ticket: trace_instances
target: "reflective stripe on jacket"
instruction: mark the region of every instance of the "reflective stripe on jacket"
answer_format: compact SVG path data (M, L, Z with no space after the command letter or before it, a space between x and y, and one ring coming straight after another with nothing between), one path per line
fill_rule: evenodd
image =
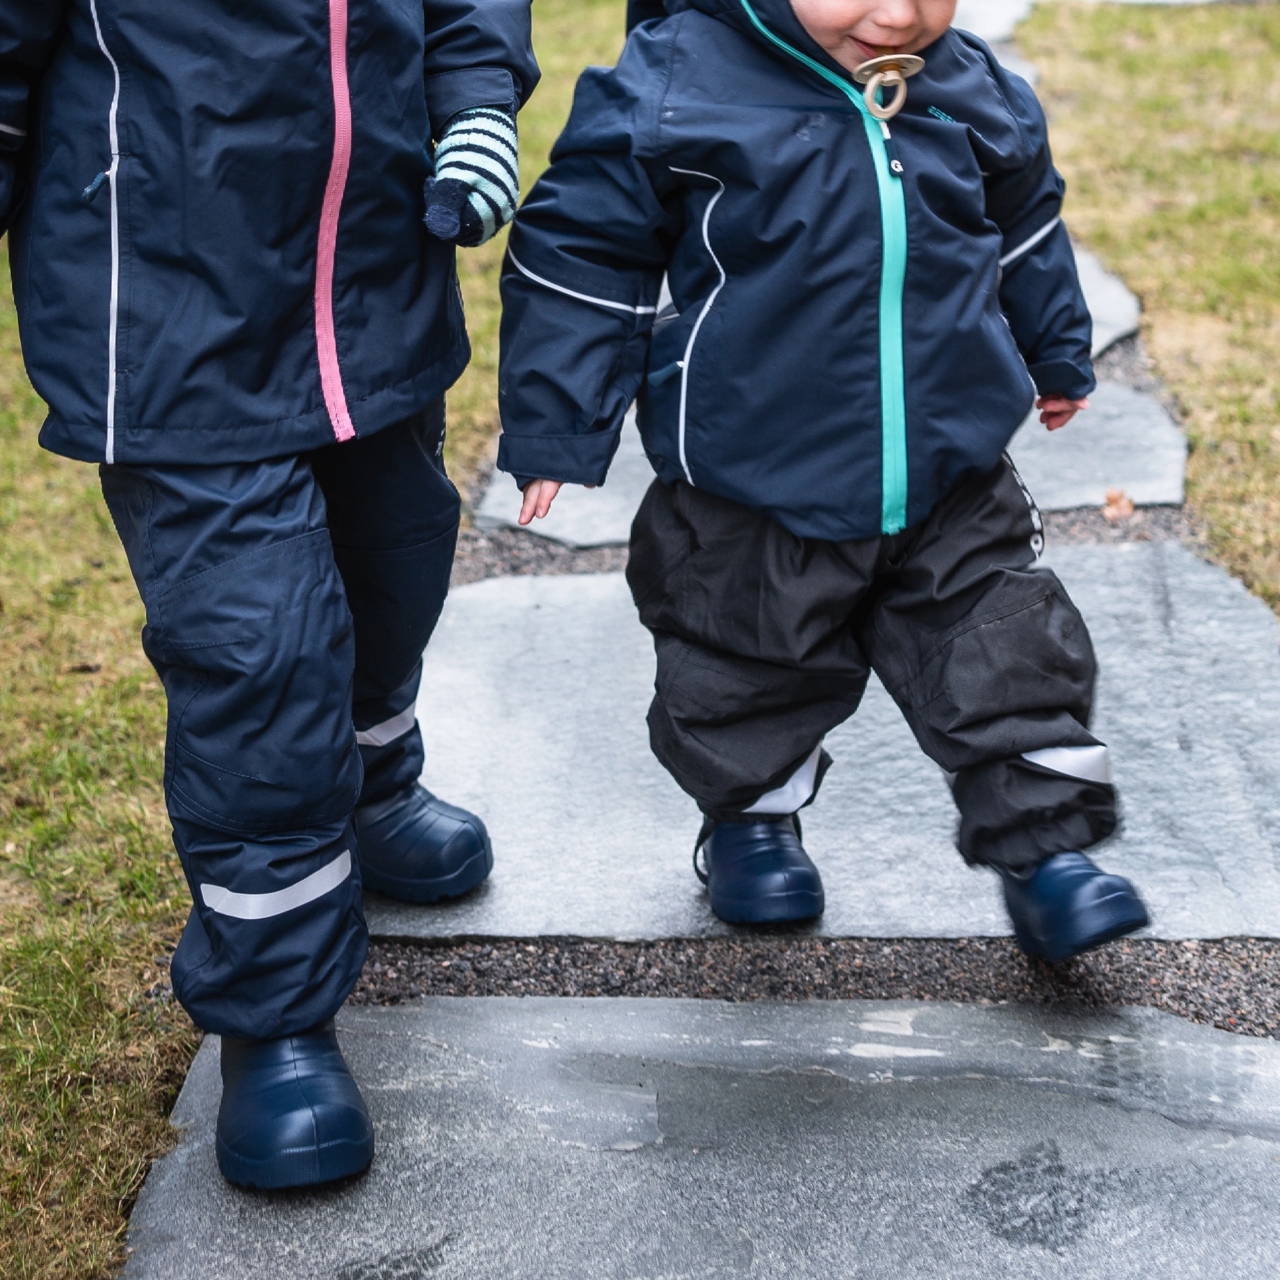
M982 41L953 29L921 53L926 60L886 138L847 73L806 36L785 0L667 0L668 15L634 29L617 68L586 71L551 165L518 214L505 270L499 465L518 477L601 483L628 404L638 396L641 433L656 470L767 513L801 536L860 539L919 523L963 475L992 468L1039 390L1080 397L1092 389L1089 319L1059 212L1063 185L1050 160L1043 114L1029 86L1001 68ZM664 271L674 305L656 313Z
M523 103L539 78L530 45L529 0L290 0L237 5L207 0L0 0L0 226L8 229L24 355L33 383L51 409L40 440L56 452L87 460L156 463L247 461L293 453L378 430L431 402L455 380L469 358L451 247L428 237L422 222L430 139L459 109Z

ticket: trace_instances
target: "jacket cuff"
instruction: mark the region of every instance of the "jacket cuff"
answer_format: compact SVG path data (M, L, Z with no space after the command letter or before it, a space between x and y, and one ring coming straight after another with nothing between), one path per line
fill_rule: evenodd
M522 485L534 478L586 485L599 485L603 483L620 438L620 428L610 431L599 431L584 435L540 436L517 436L505 433L500 437L497 464L497 469L513 474Z
M1054 360L1030 365L1028 370L1040 395L1060 395L1070 399L1081 399L1092 392L1097 384L1089 362L1083 365L1067 360Z
M499 107L515 115L518 106L513 75L504 68L479 67L453 70L430 75L425 78L426 102L434 136L439 137L450 119L462 111L484 106Z

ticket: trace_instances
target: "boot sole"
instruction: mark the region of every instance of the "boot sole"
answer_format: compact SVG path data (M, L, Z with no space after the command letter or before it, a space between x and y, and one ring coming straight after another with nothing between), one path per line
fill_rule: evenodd
M490 875L494 861L491 845L487 841L485 847L470 858L456 871L449 876L429 880L401 878L385 874L361 862L360 868L363 885L395 900L415 905L426 905L465 894L479 885Z
M1140 903L1136 914L1132 909L1107 911L1103 903L1104 910L1095 910L1098 915L1113 917L1067 948L1051 949L1037 944L1018 923L1014 923L1015 938L1020 949L1029 956L1054 964L1060 963L1142 929L1150 923L1150 917Z
M227 1180L237 1185L264 1190L275 1190L307 1186L330 1182L355 1175L368 1168L374 1157L374 1139L371 1133L367 1139L356 1141L347 1140L311 1147L287 1149L266 1160L256 1161L239 1156L217 1136L216 1153L220 1171Z
M792 892L737 901L713 897L710 902L714 914L724 922L734 924L760 924L796 922L813 919L822 915L825 905L824 895L820 894Z

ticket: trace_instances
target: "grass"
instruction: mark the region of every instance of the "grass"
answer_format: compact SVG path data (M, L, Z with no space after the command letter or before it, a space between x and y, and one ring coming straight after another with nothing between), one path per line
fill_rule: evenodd
M0 1276L84 1279L110 1275L122 1260L126 1217L150 1162L173 1143L167 1116L199 1037L168 995L165 969L190 901L169 837L160 787L164 725L164 697L137 644L144 615L91 468L43 453L34 442L44 410L23 375L14 311L6 280L0 286ZM576 73L589 62L613 61L622 41L622 0L537 0L534 31L545 77L521 120L525 188L541 168L568 110ZM496 428L497 275L503 247L498 243L459 254L476 359L452 396L448 461L464 487L487 458Z
M1274 608L1280 607L1280 4L1220 4L1175 8L1064 3L1040 4L1018 32L1018 44L1042 72L1038 91L1049 112L1056 162L1068 180L1066 215L1071 227L1139 296L1143 305L1143 335L1161 375L1180 401L1191 448L1188 472L1188 502L1205 528L1215 556Z
M546 166L549 153L568 115L577 76L586 65L612 65L623 44L625 13L624 0L537 0L533 7L535 46L544 78L520 115L521 187L524 194ZM459 252L459 271L473 350L472 364L449 395L449 434L445 460L466 496L473 479L493 457L499 424L497 402L498 335L500 308L496 283L507 239L504 231L486 246Z
M0 845L0 1273L6 1276L101 1276L118 1260L124 1217L151 1158L169 1143L166 1115L195 1044L194 1028L171 1003L146 997L163 976L155 962L175 939L187 896L169 840L158 783L163 747L164 702L137 644L143 613L90 468L43 454L33 441L44 410L23 377L13 305L6 291L0 302Z

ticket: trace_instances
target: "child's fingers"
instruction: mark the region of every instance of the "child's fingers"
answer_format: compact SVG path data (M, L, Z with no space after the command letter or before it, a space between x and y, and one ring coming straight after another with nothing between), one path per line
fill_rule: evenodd
M537 504L537 518L545 518L549 511L553 500L558 490L558 485L548 481L542 481Z
M525 487L523 503L517 523L522 526L529 524L533 518L545 518L561 486L560 482L545 480L534 480Z
M526 486L523 492L523 500L521 510L518 519L518 525L523 526L529 524L535 515L539 497L541 485L541 481L533 481Z

